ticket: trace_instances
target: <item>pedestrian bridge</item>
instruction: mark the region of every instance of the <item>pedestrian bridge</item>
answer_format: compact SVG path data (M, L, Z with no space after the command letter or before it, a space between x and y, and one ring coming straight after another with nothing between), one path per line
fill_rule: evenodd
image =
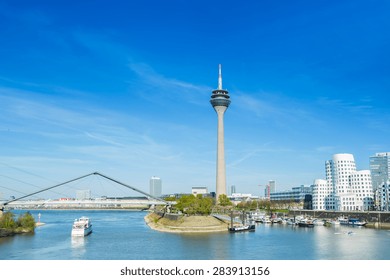
M84 208L94 209L147 209L155 205L168 205L172 203L147 193L129 185L98 172L94 172L67 181L17 198L8 201L0 202L0 210L4 210L4 207L15 208L36 209L34 208L45 209L86 209ZM94 175L99 176L144 195L144 197L130 198L102 198L79 200L70 199L46 200L28 200L27 198L35 195L70 183Z

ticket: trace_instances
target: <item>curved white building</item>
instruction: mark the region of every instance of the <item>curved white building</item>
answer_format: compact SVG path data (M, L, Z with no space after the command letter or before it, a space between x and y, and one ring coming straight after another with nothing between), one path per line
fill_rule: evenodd
M326 176L326 180L319 179L315 180L313 190L313 209L318 210L335 210L348 211L357 210L361 211L371 209L373 205L373 194L370 171L368 170L357 171L355 161L352 154L341 153L333 155L332 160L325 161Z
M327 181L323 179L316 179L314 182L312 192L312 197L313 197L312 201L313 209L320 210L324 210L328 209L328 205L326 205L325 201L332 193L331 188L330 190L327 186Z

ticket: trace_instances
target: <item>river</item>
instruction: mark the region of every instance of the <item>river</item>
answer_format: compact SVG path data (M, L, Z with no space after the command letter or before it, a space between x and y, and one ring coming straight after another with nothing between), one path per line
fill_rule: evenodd
M184 234L158 232L149 228L144 221L144 217L148 212L134 211L66 210L31 210L37 222L40 213L40 221L45 225L37 227L34 234L23 234L0 239L0 259L5 260L390 260L390 231L356 227L342 226L303 228L286 225L270 225L258 224L255 232L230 233ZM86 237L70 237L73 220L82 216L87 216L91 218L93 225L93 233ZM17 216L21 211L13 211Z

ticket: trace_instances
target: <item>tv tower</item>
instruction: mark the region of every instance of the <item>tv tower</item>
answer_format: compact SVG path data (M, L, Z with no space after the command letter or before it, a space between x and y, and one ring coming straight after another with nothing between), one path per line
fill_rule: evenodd
M218 88L212 91L211 99L210 102L217 114L218 118L218 123L217 146L217 155L216 178L216 197L218 202L218 197L222 194L226 194L226 171L224 153L224 114L231 102L230 97L227 90L222 89L222 82L221 63L219 65Z

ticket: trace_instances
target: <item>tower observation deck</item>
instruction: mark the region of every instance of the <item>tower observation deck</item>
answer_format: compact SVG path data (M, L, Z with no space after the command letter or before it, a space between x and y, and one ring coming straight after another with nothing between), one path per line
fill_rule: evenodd
M218 88L212 91L210 102L217 114L218 118L218 123L217 146L217 155L216 178L216 195L217 199L222 194L226 194L226 170L224 152L224 114L231 102L230 97L227 90L222 89L222 82L221 63L219 65Z

